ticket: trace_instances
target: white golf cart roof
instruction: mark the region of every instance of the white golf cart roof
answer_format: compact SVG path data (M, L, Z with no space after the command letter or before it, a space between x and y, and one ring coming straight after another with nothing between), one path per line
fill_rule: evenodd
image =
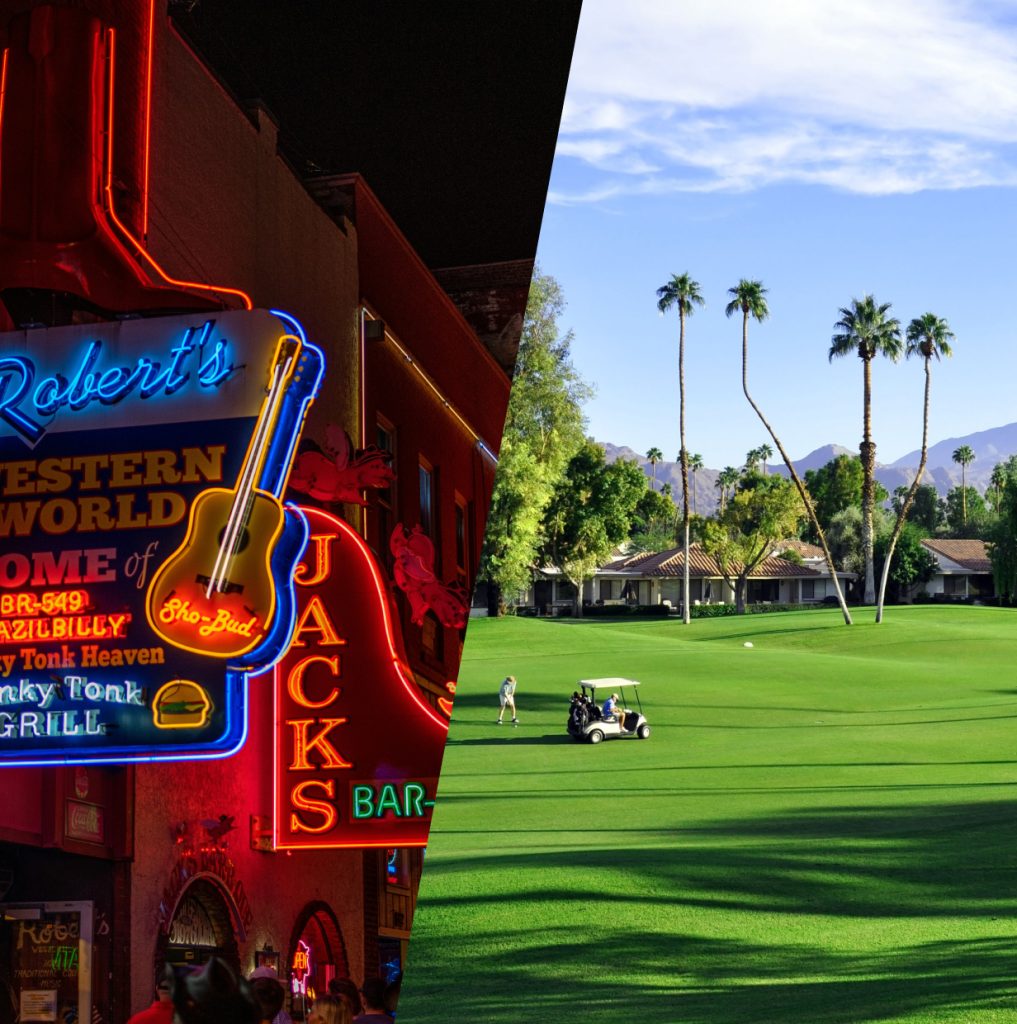
M641 685L638 681L617 677L608 678L580 680L579 684L592 690L603 689L607 688L611 689L619 687L635 687Z

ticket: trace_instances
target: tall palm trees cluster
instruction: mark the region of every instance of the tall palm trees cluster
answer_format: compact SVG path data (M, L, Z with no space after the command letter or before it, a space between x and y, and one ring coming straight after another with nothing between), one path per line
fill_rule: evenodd
M829 360L853 354L861 360L863 371L863 430L860 452L863 473L862 506L864 565L864 604L877 604L876 621L881 622L886 584L893 552L926 467L932 360L951 355L950 342L955 339L946 321L929 312L912 320L903 335L900 322L890 314L890 303L878 303L870 294L840 309L829 349ZM877 599L874 575L874 529L876 448L871 429L872 367L878 356L898 362L902 355L924 359L925 380L922 447L919 468L898 512L884 566ZM811 497L780 440L750 392L748 384L748 326L750 318L762 323L769 315L765 289L759 280L742 279L727 292L726 316L742 315L742 390L748 402L771 437L799 493L820 542L845 623L850 625L852 620L838 580L836 568ZM679 410L683 498L684 552L683 621L689 622L688 549L689 528L688 473L690 464L685 437L685 321L695 307L705 305L699 284L686 273L674 276L657 291L660 313L677 307L680 321L679 354ZM766 473L766 463L775 454L767 443L747 453L745 469ZM740 475L733 467L725 467L718 479L721 512ZM953 453L963 471L975 456L966 444Z

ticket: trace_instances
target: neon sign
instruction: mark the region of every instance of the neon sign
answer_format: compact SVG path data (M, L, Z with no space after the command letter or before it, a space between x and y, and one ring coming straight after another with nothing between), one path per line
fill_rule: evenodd
M304 508L311 539L295 573L297 588L296 625L289 650L275 668L276 727L274 845L276 849L417 846L426 845L448 721L424 700L402 652L401 639L383 576L362 538L346 523L320 509Z
M202 327L187 327L181 341L170 350L167 364L143 357L136 360L133 367L121 366L97 369L103 350L103 340L91 340L80 360L68 376L55 372L46 377L32 391L38 368L33 360L24 356L0 357L0 417L27 442L36 444L47 429L40 420L52 419L62 408L77 412L96 402L104 406L115 405L134 392L143 400L160 394L172 396L191 379L191 370L186 367L194 354L199 364L194 372L199 387L218 388L235 370L228 358L228 341L219 338L209 356L203 353L216 322L209 319ZM27 403L35 417L21 407Z
M321 379L324 359L290 316L258 310L225 312L203 322L181 317L103 325L78 326L0 335L0 541L7 550L0 553L0 766L57 763L110 763L228 756L242 745L247 731L246 672L271 665L285 648L296 623L293 568L307 542L308 526L300 510L281 501L297 439ZM192 542L213 554L173 582L171 569ZM212 494L229 496L223 525L196 516ZM313 754L326 742L309 729L306 749Z
M308 982L312 973L311 949L308 943L301 939L298 942L292 965L292 990L295 995L307 996Z

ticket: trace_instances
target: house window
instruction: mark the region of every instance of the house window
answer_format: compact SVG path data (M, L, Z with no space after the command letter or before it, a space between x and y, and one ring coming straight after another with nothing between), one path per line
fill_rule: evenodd
M801 600L815 600L815 580L801 580Z
M962 596L966 593L966 589L965 585L966 579L964 575L944 575L944 593L948 595L958 596Z
M600 592L599 596L601 601L609 601L614 598L613 591L613 585L614 581L610 580L600 580Z

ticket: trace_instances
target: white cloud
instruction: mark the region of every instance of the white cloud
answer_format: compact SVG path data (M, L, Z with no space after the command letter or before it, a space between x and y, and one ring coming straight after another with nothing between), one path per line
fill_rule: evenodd
M1017 174L1017 30L989 16L1012 17L1012 6L948 0L787 0L756 3L732 0L631 0L624 6L609 0L585 0L563 119L559 156L611 177L573 190L558 188L551 201L593 201L621 192L752 188L783 181L819 183L867 194L1016 183Z

